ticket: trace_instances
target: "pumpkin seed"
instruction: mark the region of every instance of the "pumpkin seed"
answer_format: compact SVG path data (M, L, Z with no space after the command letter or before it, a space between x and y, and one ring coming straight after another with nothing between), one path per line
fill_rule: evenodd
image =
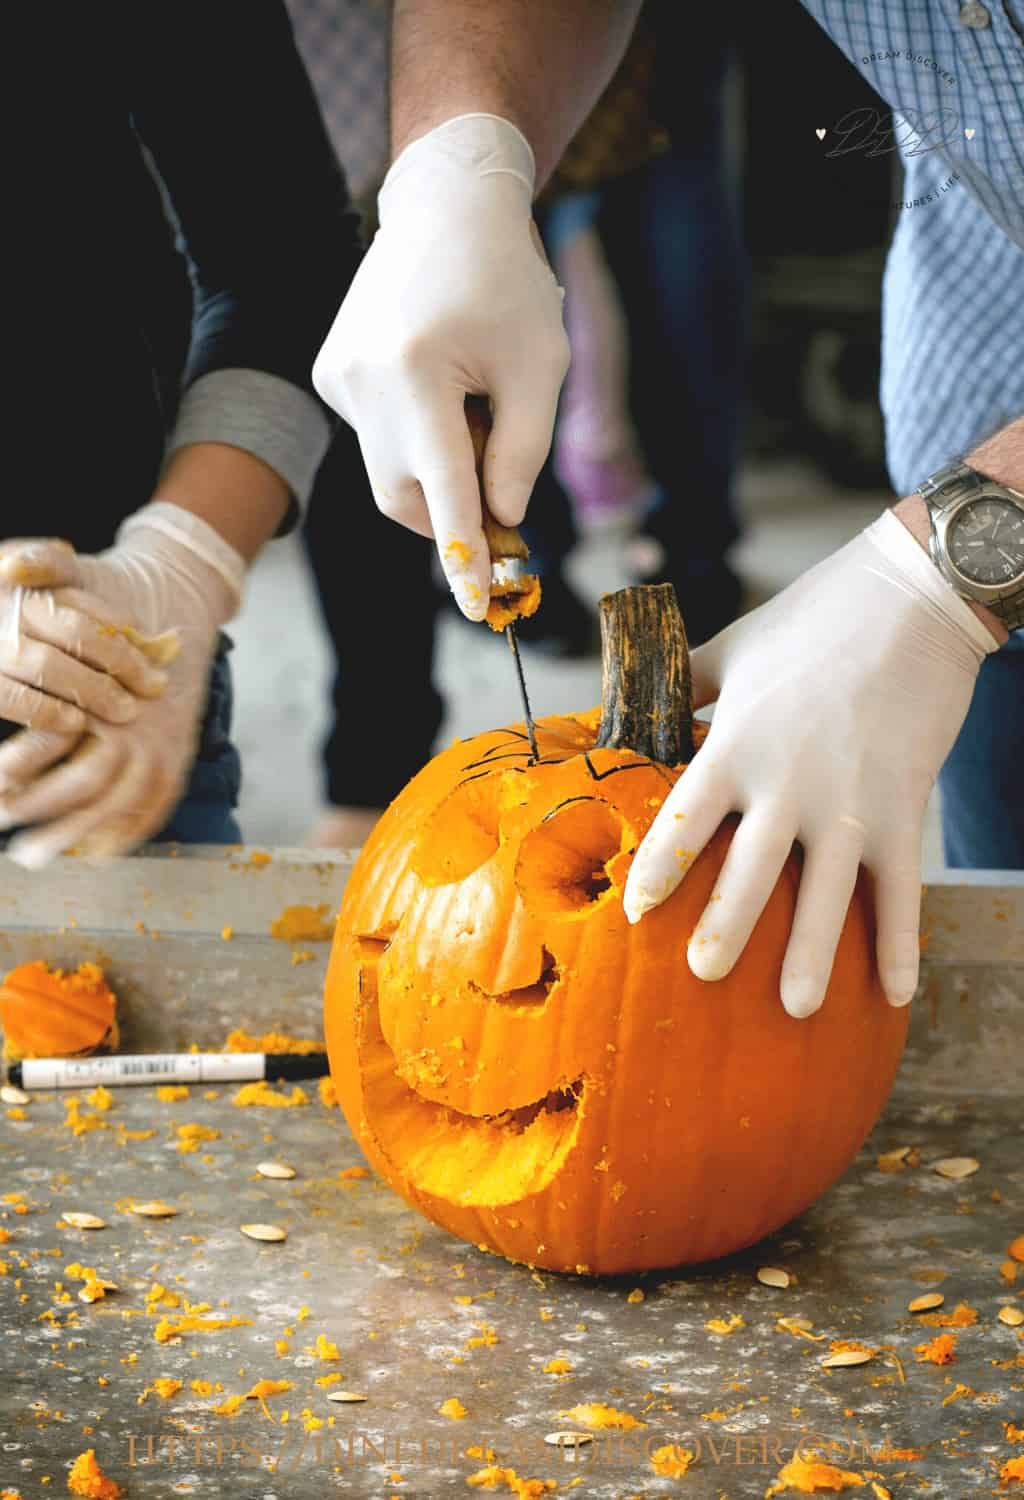
M341 1390L339 1391L332 1391L328 1393L327 1398L329 1401L337 1403L353 1403L366 1401L368 1399L366 1395L359 1393Z
M757 1270L756 1276L758 1281L765 1285L780 1289L788 1287L791 1283L791 1278L788 1272L779 1268L767 1267L762 1267Z
M594 1440L591 1434L568 1431L551 1432L545 1436L544 1441L547 1445L565 1448L579 1447L590 1443Z
M939 1160L932 1164L933 1170L947 1179L960 1180L974 1174L979 1169L980 1164L976 1159L968 1157L953 1157Z
M0 1088L0 1101L9 1105L23 1105L30 1102L30 1095L21 1089L9 1084L2 1084Z
M106 1227L106 1221L90 1213L74 1211L63 1212L61 1218L64 1222L78 1229L87 1230L97 1230Z
M178 1208L160 1200L151 1200L140 1203L132 1202L129 1206L129 1211L141 1216L158 1218L174 1216L180 1212Z
M925 1294L914 1299L908 1305L907 1310L912 1313L927 1311L942 1306L945 1300L944 1295L936 1292Z
M240 1226L241 1232L250 1238L258 1241L275 1242L284 1241L287 1237L287 1232L280 1226L262 1223L253 1223Z
M256 1170L263 1177L273 1179L293 1179L297 1174L294 1168L284 1163L269 1161L258 1163Z
M873 1352L868 1350L845 1350L832 1354L821 1361L822 1368L844 1367L860 1365L870 1361L875 1357Z
M1019 1308L1007 1305L1001 1308L997 1316L1000 1321L1010 1327L1018 1327L1024 1324L1024 1313Z

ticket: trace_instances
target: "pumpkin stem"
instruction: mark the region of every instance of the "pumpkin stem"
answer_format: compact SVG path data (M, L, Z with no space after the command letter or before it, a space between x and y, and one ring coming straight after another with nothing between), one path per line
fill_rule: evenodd
M602 597L599 605L603 659L602 714L596 743L597 747L627 748L670 767L692 759L693 751L693 712L689 649L673 585L669 584L628 587Z

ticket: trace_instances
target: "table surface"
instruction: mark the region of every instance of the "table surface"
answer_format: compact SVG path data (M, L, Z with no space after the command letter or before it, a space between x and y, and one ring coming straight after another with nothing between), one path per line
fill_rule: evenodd
M323 1105L313 1082L307 1104L288 1109L236 1108L236 1086L193 1087L187 1100L160 1102L153 1089L118 1089L100 1127L76 1137L66 1126L66 1096L35 1095L23 1121L0 1115L0 1263L0 1481L28 1500L64 1493L70 1461L90 1446L130 1500L190 1495L238 1499L465 1494L488 1449L520 1475L603 1500L626 1496L761 1497L794 1452L834 1443L830 1459L895 1496L998 1494L998 1466L1024 1448L1007 1442L1004 1424L1024 1425L1024 1336L996 1319L1000 1306L1024 1306L1024 1269L1012 1285L999 1273L1011 1240L1024 1233L1024 1173L1019 1085L1024 1029L1023 888L977 880L928 892L928 962L901 1073L884 1116L849 1171L810 1211L749 1251L707 1266L614 1281L537 1274L460 1243L416 1214L372 1175L343 1175L362 1160L340 1113ZM267 927L285 904L336 905L350 860L322 861L282 852L261 865L244 849L210 858L124 860L98 895L94 871L69 860L45 897L5 868L0 883L0 953L6 965L31 957L103 960L123 1000L125 1050L220 1046L232 1025L317 1037L327 945L276 942ZM958 1333L955 1365L918 1363L914 1348L942 1330L921 1327L906 1303L930 1289L978 1310L977 1324ZM645 1425L601 1432L575 1453L544 1445L544 1434L583 1427L560 1413L584 1402L605 1402ZM237 1325L157 1341L159 1323L184 1309L146 1300L155 1283ZM831 1339L856 1339L878 1352L861 1367L823 1369ZM292 1381L291 1389L223 1416L213 1408L264 1379ZM658 1477L648 1454L675 1443L697 1455L685 1478ZM89 1306L66 1267L77 1261L118 1286ZM947 1156L975 1156L981 1169L963 1181L944 1180L929 1165ZM179 1209L174 1218L142 1219L126 1210L131 1198L160 1198ZM366 1402L333 1405L316 1379L334 1373ZM286 1227L285 1243L254 1243L238 1226L256 1220ZM876 1157L900 1145L917 1147L916 1165L883 1173ZM218 1132L192 1153L177 1150L184 1123ZM784 1267L796 1280L782 1291L757 1282L758 1266ZM293 1164L294 1180L265 1180L254 1168L268 1158ZM57 1227L71 1209L103 1217L100 1231ZM820 1342L779 1329L781 1316L809 1318ZM162 1376L184 1382L167 1400L145 1389ZM743 1325L724 1335L706 1324L738 1315ZM316 1355L319 1335L338 1347L337 1362ZM467 1409L459 1421L439 1413L452 1396ZM570 1362L567 1374L544 1373L554 1358ZM221 1385L206 1396L191 1389L194 1379Z

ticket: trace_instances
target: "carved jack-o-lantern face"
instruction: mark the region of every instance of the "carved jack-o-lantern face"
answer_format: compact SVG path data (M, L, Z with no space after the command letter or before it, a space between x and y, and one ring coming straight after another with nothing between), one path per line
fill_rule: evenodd
M678 773L631 752L594 748L594 721L585 717L540 721L538 764L531 763L518 731L496 731L445 751L428 765L388 810L352 874L342 907L326 988L326 1027L332 1070L347 1118L371 1162L412 1204L456 1234L522 1262L560 1270L623 1271L707 1259L751 1243L809 1205L849 1163L882 1108L902 1049L907 1015L886 1005L872 968L869 904L859 888L839 946L828 1002L810 1020L793 1021L778 1003L778 983L800 875L796 855L784 872L746 952L729 977L710 985L694 978L685 961L686 944L708 898L733 832L723 827L670 899L631 928L621 906L630 857Z

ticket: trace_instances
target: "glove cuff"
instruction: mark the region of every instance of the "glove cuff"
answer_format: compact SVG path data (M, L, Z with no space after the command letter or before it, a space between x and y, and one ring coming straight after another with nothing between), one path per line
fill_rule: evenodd
M942 576L927 553L891 510L887 510L862 533L899 571L903 578L930 607L941 615L948 625L966 638L980 663L983 657L999 649L999 644L967 603Z
M438 181L453 173L466 174L481 179L497 175L516 180L525 190L527 203L532 202L536 179L536 168L533 150L523 133L506 118L486 113L472 113L453 117L410 143L393 162L385 178L378 196L379 219L382 225L389 207L408 189L417 195L425 189L430 192Z
M119 545L128 536L142 529L155 531L187 550L216 572L227 587L231 596L231 607L224 619L230 619L236 614L242 603L247 569L243 558L212 526L191 512L170 502L161 501L150 504L127 518L118 529L116 540Z

